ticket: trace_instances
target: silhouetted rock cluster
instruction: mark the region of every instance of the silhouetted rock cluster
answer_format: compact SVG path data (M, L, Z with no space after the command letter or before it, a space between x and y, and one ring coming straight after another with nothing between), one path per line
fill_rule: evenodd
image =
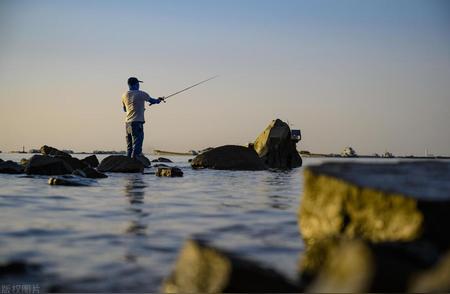
M144 169L144 164L138 160L121 155L111 155L102 160L97 169L102 172L107 172L128 173L142 173Z

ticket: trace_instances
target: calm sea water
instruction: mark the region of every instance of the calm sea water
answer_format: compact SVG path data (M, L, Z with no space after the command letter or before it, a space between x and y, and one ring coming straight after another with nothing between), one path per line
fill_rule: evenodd
M169 273L186 238L193 237L208 240L213 244L240 254L276 269L294 279L299 255L304 250L297 224L297 215L302 187L302 168L284 172L261 171L257 172L203 170L192 170L188 162L189 157L177 156L167 156L184 171L184 178L160 178L150 174L109 174L109 178L100 180L93 187L73 187L51 186L47 184L48 176L25 177L21 175L0 174L0 264L17 259L40 266L25 275L0 277L0 283L38 284L42 292L51 289L68 292L99 292L138 291L153 292L158 291L164 277ZM18 161L30 154L0 154L0 158ZM304 166L326 161L318 158L304 158Z

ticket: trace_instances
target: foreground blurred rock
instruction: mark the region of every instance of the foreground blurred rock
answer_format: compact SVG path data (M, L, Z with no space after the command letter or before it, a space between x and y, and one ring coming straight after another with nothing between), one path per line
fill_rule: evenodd
M296 142L291 139L291 131L289 125L279 119L276 119L259 135L253 144L255 150L266 165L271 168L286 169L298 167L302 166L302 160L296 148Z
M111 155L102 160L97 169L101 172L108 172L129 173L142 173L144 169L144 165L140 161L121 155Z
M253 149L242 146L232 145L226 145L224 146L218 147L200 154L191 161L191 166L195 169L207 168L221 170L265 170L267 168L258 156L258 155Z
M162 292L169 293L229 293L254 292L265 293L297 292L300 290L278 273L270 269L268 269L254 262L237 257L230 253L208 245L200 241L192 240L188 240L185 244L180 253L175 266L170 276L167 278L162 287Z
M299 212L299 226L306 245L300 266L302 280L311 292L403 292L412 289L428 292L437 289L449 289L440 276L446 273L448 262L442 260L450 245L450 238L446 224L450 224L450 163L442 162L403 162L395 164L328 163L306 168L304 174L304 191ZM445 264L436 270L432 270L441 263ZM416 282L420 276L425 283Z

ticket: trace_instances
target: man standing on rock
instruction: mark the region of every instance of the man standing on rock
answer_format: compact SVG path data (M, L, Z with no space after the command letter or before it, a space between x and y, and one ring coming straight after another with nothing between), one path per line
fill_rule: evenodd
M145 102L149 102L150 105L159 103L164 100L164 96L157 99L151 98L148 93L139 90L139 83L143 83L135 77L130 77L128 80L129 91L123 94L122 99L123 109L126 113L126 130L127 152L127 156L139 160L142 155L142 148L144 136L143 124L145 123L144 115L145 107Z

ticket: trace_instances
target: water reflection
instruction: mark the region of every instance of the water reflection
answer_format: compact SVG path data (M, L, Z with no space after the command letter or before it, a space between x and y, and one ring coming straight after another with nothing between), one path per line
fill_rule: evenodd
M292 197L290 197L289 193L292 189L293 181L294 177L298 177L298 169L293 169L291 170L271 170L271 172L267 173L267 176L262 183L263 187L262 188L265 193L268 197L270 207L281 210L286 210L290 208L292 200Z
M145 189L147 186L143 179L142 175L133 175L127 179L125 186L125 194L131 206L126 209L134 214L134 218L130 220L126 228L125 233L128 234L132 234L138 236L142 236L146 234L147 226L144 221L143 218L148 215L143 209L142 205L144 202Z

